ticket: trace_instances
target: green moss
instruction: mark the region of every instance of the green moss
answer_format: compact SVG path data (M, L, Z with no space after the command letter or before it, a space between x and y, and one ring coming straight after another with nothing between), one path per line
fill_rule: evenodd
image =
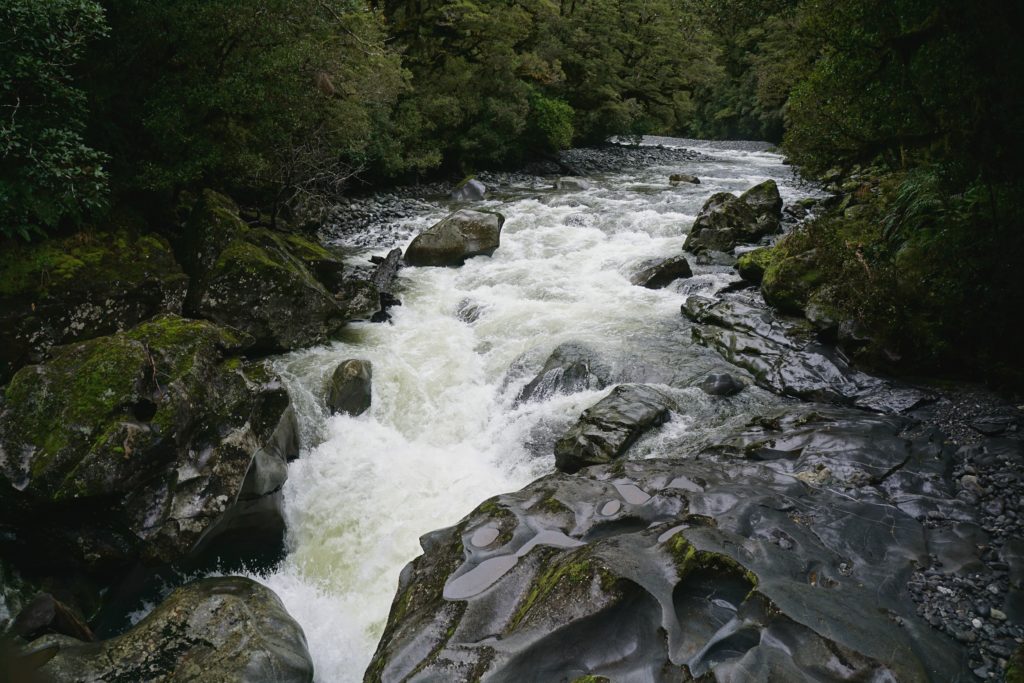
M541 574L534 581L527 596L523 599L512 618L506 632L514 631L537 603L545 598L558 587L565 588L570 585L581 585L591 582L599 570L592 559L585 553L589 552L585 548L580 552L576 552L561 560L553 563ZM602 585L608 584L614 587L614 581L609 582L607 578L602 578Z
M537 505L539 509L550 514L557 514L572 513L572 510L563 503L553 496L549 496L543 500Z
M1020 646L1010 659L1005 672L1005 683L1024 683L1024 646Z
M699 570L729 573L743 577L750 584L753 590L758 584L758 577L751 571L747 569L734 559L724 554L699 550L686 539L681 532L677 532L667 541L666 546L675 563L679 580L683 581L692 573Z
M306 262L324 260L337 260L334 254L321 245L294 233L289 233L282 237L288 248L296 257Z
M610 681L607 677L594 675L587 675L580 677L573 680L572 683L610 683Z
M758 284L762 281L765 272L771 265L774 253L773 248L767 247L763 247L745 253L740 256L737 261L736 267L741 277L745 280Z
M230 242L219 255L214 267L217 271L243 270L252 274L257 274L265 270L282 270L286 268L283 263L274 259L262 248L244 239L235 239Z

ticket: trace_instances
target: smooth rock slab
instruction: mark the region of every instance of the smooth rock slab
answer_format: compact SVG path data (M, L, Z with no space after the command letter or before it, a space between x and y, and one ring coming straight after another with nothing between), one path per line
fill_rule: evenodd
M647 385L619 385L606 397L590 408L584 411L579 420L555 445L555 455L556 467L561 471L571 473L590 465L607 463L623 455L640 436L668 420L673 403L669 397L659 390Z
M789 473L789 463L732 461L712 457L650 460L590 468L577 475L551 474L514 493L493 498L455 526L423 537L424 554L404 569L389 621L366 675L366 681L572 681L585 676L603 676L610 680L713 681L893 680L902 682L972 682L962 646L920 621L905 585L916 564L928 560L923 525L878 496L867 494L860 500L805 485ZM497 554L468 544L468 531L490 522L511 529L511 541ZM622 485L634 486L651 497L636 505L620 497ZM536 538L547 531L580 544L537 544Z
M499 213L465 210L460 210L420 233L411 243L405 253L405 262L411 266L462 266L466 259L476 256L491 256L500 245L500 234L505 218Z
M46 636L30 643L29 652L55 651L54 656L38 671L45 681L85 683L111 683L115 681L205 681L213 683L308 683L313 680L313 666L302 629L271 590L249 579L240 577L223 577L198 581L176 590L160 605L128 632L100 643L85 644L65 636Z

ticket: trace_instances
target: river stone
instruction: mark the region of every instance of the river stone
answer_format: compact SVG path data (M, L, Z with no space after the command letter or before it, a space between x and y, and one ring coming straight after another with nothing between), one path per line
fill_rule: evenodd
M469 258L476 256L491 256L499 246L501 229L505 220L500 213L466 210L460 210L420 233L411 243L405 253L405 262L411 266L460 266Z
M146 617L127 632L99 643L85 644L65 636L45 636L30 643L28 653L49 651L55 653L38 672L44 680L107 683L118 681L206 681L212 683L310 683L313 679L313 666L303 631L271 590L247 578L239 577L221 577L200 580L174 591Z
M491 499L453 527L429 534L422 539L424 553L403 570L389 620L364 680L372 682L398 680L573 681L577 680L712 681L895 680L907 682L971 681L963 646L920 620L906 585L916 566L929 560L923 525L879 494L867 490L858 498L801 482L791 460L750 461L708 453L689 457L627 461L587 469L575 475L549 474L519 491ZM510 527L510 542L497 549L479 549L468 543L472 529L499 523ZM489 563L502 565L455 598L445 598L445 590ZM617 486L631 485L651 496L637 505L621 498ZM824 433L817 443L839 461L843 449L830 450ZM824 673L824 663L842 661L841 673Z
M69 636L80 641L91 641L96 640L91 630L79 614L49 593L40 593L19 612L11 624L11 631L29 641L49 633Z
M368 360L348 359L338 365L332 375L328 388L327 405L332 413L339 413L357 416L368 410L371 404L372 364Z
M700 181L698 177L688 174L672 174L669 179L671 185L675 186L682 184L700 184Z
M691 268L686 258L682 256L677 256L652 263L645 264L644 268L631 279L632 284L642 286L649 289L660 289L666 287L677 279L690 278L693 274Z
M5 385L19 368L43 361L51 348L114 333L162 313L181 313L189 280L176 261L170 246L164 238L156 235L139 236L125 230L110 232L90 232L32 242L8 241L0 252L0 386Z
M762 247L745 253L739 256L736 263L736 268L741 278L746 281L756 285L761 283L766 269L771 261L772 253L772 249L767 247Z
M543 401L557 394L571 394L586 390L602 389L608 384L610 377L610 370L595 351L584 345L574 342L566 342L555 348L536 377L523 387L515 400L515 404L530 401Z
M263 363L246 361L232 355L247 345L240 335L206 322L165 315L122 333L56 349L50 362L21 369L8 385L0 425L0 549L23 566L83 570L105 581L116 581L116 572L136 562L159 563L178 561L230 540L251 548L279 548L283 530L280 491L286 476L288 459L297 455L297 430L287 391Z
M885 381L853 369L834 349L819 342L813 328L805 321L777 317L759 297L740 292L718 301L702 296L690 296L682 306L683 314L697 324L691 329L694 340L719 352L727 361L750 372L759 386L782 395L816 401L845 403L875 411L890 413L903 413L932 398L927 392Z
M778 232L780 225L781 201L775 182L770 180L752 188L739 197L727 192L716 193L709 198L694 221L683 248L695 254L711 250L730 252L739 244L756 242L765 236Z
M451 198L456 201L477 201L482 200L487 192L487 187L481 182L475 179L469 179L454 189L451 194Z
M579 420L555 445L555 467L564 472L572 473L590 465L607 463L622 456L637 439L652 428L659 426L668 420L673 403L669 397L659 390L647 385L630 384L618 386L607 396L583 412Z
M726 373L710 374L706 379L701 382L699 386L701 390L710 395L717 396L731 396L737 394L745 388L745 385L731 375Z
M582 178L565 176L557 179L554 184L555 189L563 190L580 191L592 189L592 184L587 180Z

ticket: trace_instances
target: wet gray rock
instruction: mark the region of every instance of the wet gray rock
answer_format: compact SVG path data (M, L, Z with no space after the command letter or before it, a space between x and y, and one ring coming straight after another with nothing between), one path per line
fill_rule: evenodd
M754 187L738 197L730 193L716 193L709 198L694 221L683 248L695 254L711 250L730 252L739 244L752 243L779 231L782 202L775 182L770 180Z
M331 412L357 416L368 410L371 404L372 374L372 365L369 360L349 359L340 363L332 374L328 387L327 406Z
M690 265L685 257L677 256L666 259L645 264L641 271L634 275L630 281L635 285L642 286L649 289L660 289L666 287L678 279L689 278L693 275Z
M589 181L583 178L563 176L557 179L554 184L554 188L559 190L580 191L591 189L592 185Z
M558 470L571 473L590 465L607 463L622 456L633 443L646 432L666 422L669 418L673 402L665 393L648 385L629 384L618 386L606 397L583 412L579 420L555 445L555 462Z
M731 396L737 394L745 388L744 384L729 374L723 373L717 373L710 375L699 384L701 390L710 395L717 396Z
M280 600L271 590L249 579L240 577L223 577L198 581L176 590L144 619L126 633L99 643L85 644L65 636L46 636L31 642L28 653L50 652L52 656L37 673L45 680L85 683L111 683L115 681L207 681L219 683L308 683L313 680L313 667L302 628L287 612Z
M65 635L81 641L94 641L95 637L83 618L72 609L48 593L39 593L17 615L11 625L11 631L29 641L47 634Z
M700 296L690 296L682 307L682 313L696 324L691 331L697 342L716 350L728 361L751 372L760 386L780 394L810 400L847 403L872 410L896 413L904 412L932 398L927 392L894 384L855 370L832 349L818 342L813 330L806 321L776 317L758 296L745 296L741 293L719 301Z
M688 174L672 174L669 179L671 185L675 186L682 184L691 184L695 185L700 184L700 180L698 177Z
M576 475L550 474L520 491L491 499L456 525L422 537L423 555L404 569L389 621L366 675L366 681L409 680L571 681L587 675L616 680L683 681L837 680L972 681L962 646L919 619L904 585L914 567L928 556L924 529L919 522L870 491L856 498L801 481L789 460L752 461L708 457L624 462L588 469ZM497 542L482 548L471 541L483 527L500 530ZM842 660L842 674L824 673L823 664Z
M405 262L412 266L461 266L466 259L482 255L490 257L499 246L501 229L505 219L500 213L465 210L460 210L420 233L409 246L405 254Z
M451 198L456 201L478 201L483 199L487 192L487 187L481 182L474 178L468 180L455 188L451 193Z
M570 394L586 390L602 389L609 383L610 370L594 351L584 345L574 342L566 342L555 348L536 377L523 387L516 399L516 404L528 401L543 401L556 394Z

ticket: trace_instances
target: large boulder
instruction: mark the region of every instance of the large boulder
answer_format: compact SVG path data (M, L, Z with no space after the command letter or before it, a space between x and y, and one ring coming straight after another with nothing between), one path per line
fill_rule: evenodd
M736 263L736 268L741 278L746 281L756 285L761 284L766 270L771 262L773 250L768 247L763 247L746 252L739 256Z
M280 496L288 459L297 455L297 428L286 390L263 363L249 362L231 355L247 345L237 334L206 322L165 315L125 332L56 349L50 362L20 369L7 388L0 423L0 548L23 567L44 572L64 568L112 580L118 570L137 562L162 563L181 560L227 540L254 548L279 547L283 526Z
M794 315L803 315L812 295L826 280L825 270L821 267L816 249L797 250L787 249L788 242L793 240L787 240L773 248L772 255L762 276L761 291L766 302L783 313Z
M310 683L313 679L313 666L303 631L271 590L249 579L240 577L221 577L201 580L176 590L147 616L127 632L105 641L87 644L65 636L48 635L31 642L26 654L34 660L33 654L50 657L37 672L41 680L86 683L111 683L118 681L205 681L213 683Z
M341 260L320 245L299 235L249 226L239 217L237 207L226 197L206 190L193 210L186 229L187 265L193 275L186 304L186 313L243 331L251 341L251 348L258 352L278 352L325 342L335 335L352 315L342 279L343 268ZM377 294L366 296L370 304L376 304Z
M683 248L694 253L709 251L731 251L739 244L756 242L765 236L779 232L782 204L775 182L770 180L752 188L739 197L729 193L716 193L709 198L698 215L687 237Z
M631 278L632 284L651 289L660 289L666 287L676 280L692 277L693 273L689 263L685 257L677 256L666 259L644 264L643 268Z
M487 192L487 187L482 183L474 178L470 178L459 184L451 193L451 198L456 201L478 201L483 199Z
M368 360L348 359L340 363L332 374L328 387L327 405L331 412L357 416L368 410L371 404L372 374L372 364Z
M912 683L972 680L964 647L920 618L906 583L917 567L928 563L930 548L925 519L952 513L972 520L971 507L961 504L941 513L934 501L954 498L947 451L938 436L904 438L907 421L878 417L864 424L861 415L831 419L811 411L791 418L770 415L717 449L665 453L665 457L591 467L575 475L552 473L520 490L488 500L454 526L422 537L423 554L403 570L389 620L364 680L707 681L891 680ZM977 558L983 551L967 539L955 548Z
M668 420L673 403L669 397L661 391L646 385L631 384L618 386L606 397L583 412L579 420L555 445L556 468L564 472L572 473L591 465L608 463L622 456L637 439L652 428L659 426Z
M566 342L555 348L536 377L523 387L516 399L515 404L528 401L543 401L557 394L571 394L586 390L604 389L610 379L610 370L594 351L581 344L573 342Z
M469 258L482 255L490 257L500 245L500 234L505 218L500 213L466 210L460 210L420 233L411 243L405 253L405 262L411 266L460 266Z
M188 281L166 240L156 235L141 236L123 231L84 233L32 243L10 242L0 250L0 385L4 385L21 366L42 361L52 347L102 336L127 328L163 312L181 313Z

